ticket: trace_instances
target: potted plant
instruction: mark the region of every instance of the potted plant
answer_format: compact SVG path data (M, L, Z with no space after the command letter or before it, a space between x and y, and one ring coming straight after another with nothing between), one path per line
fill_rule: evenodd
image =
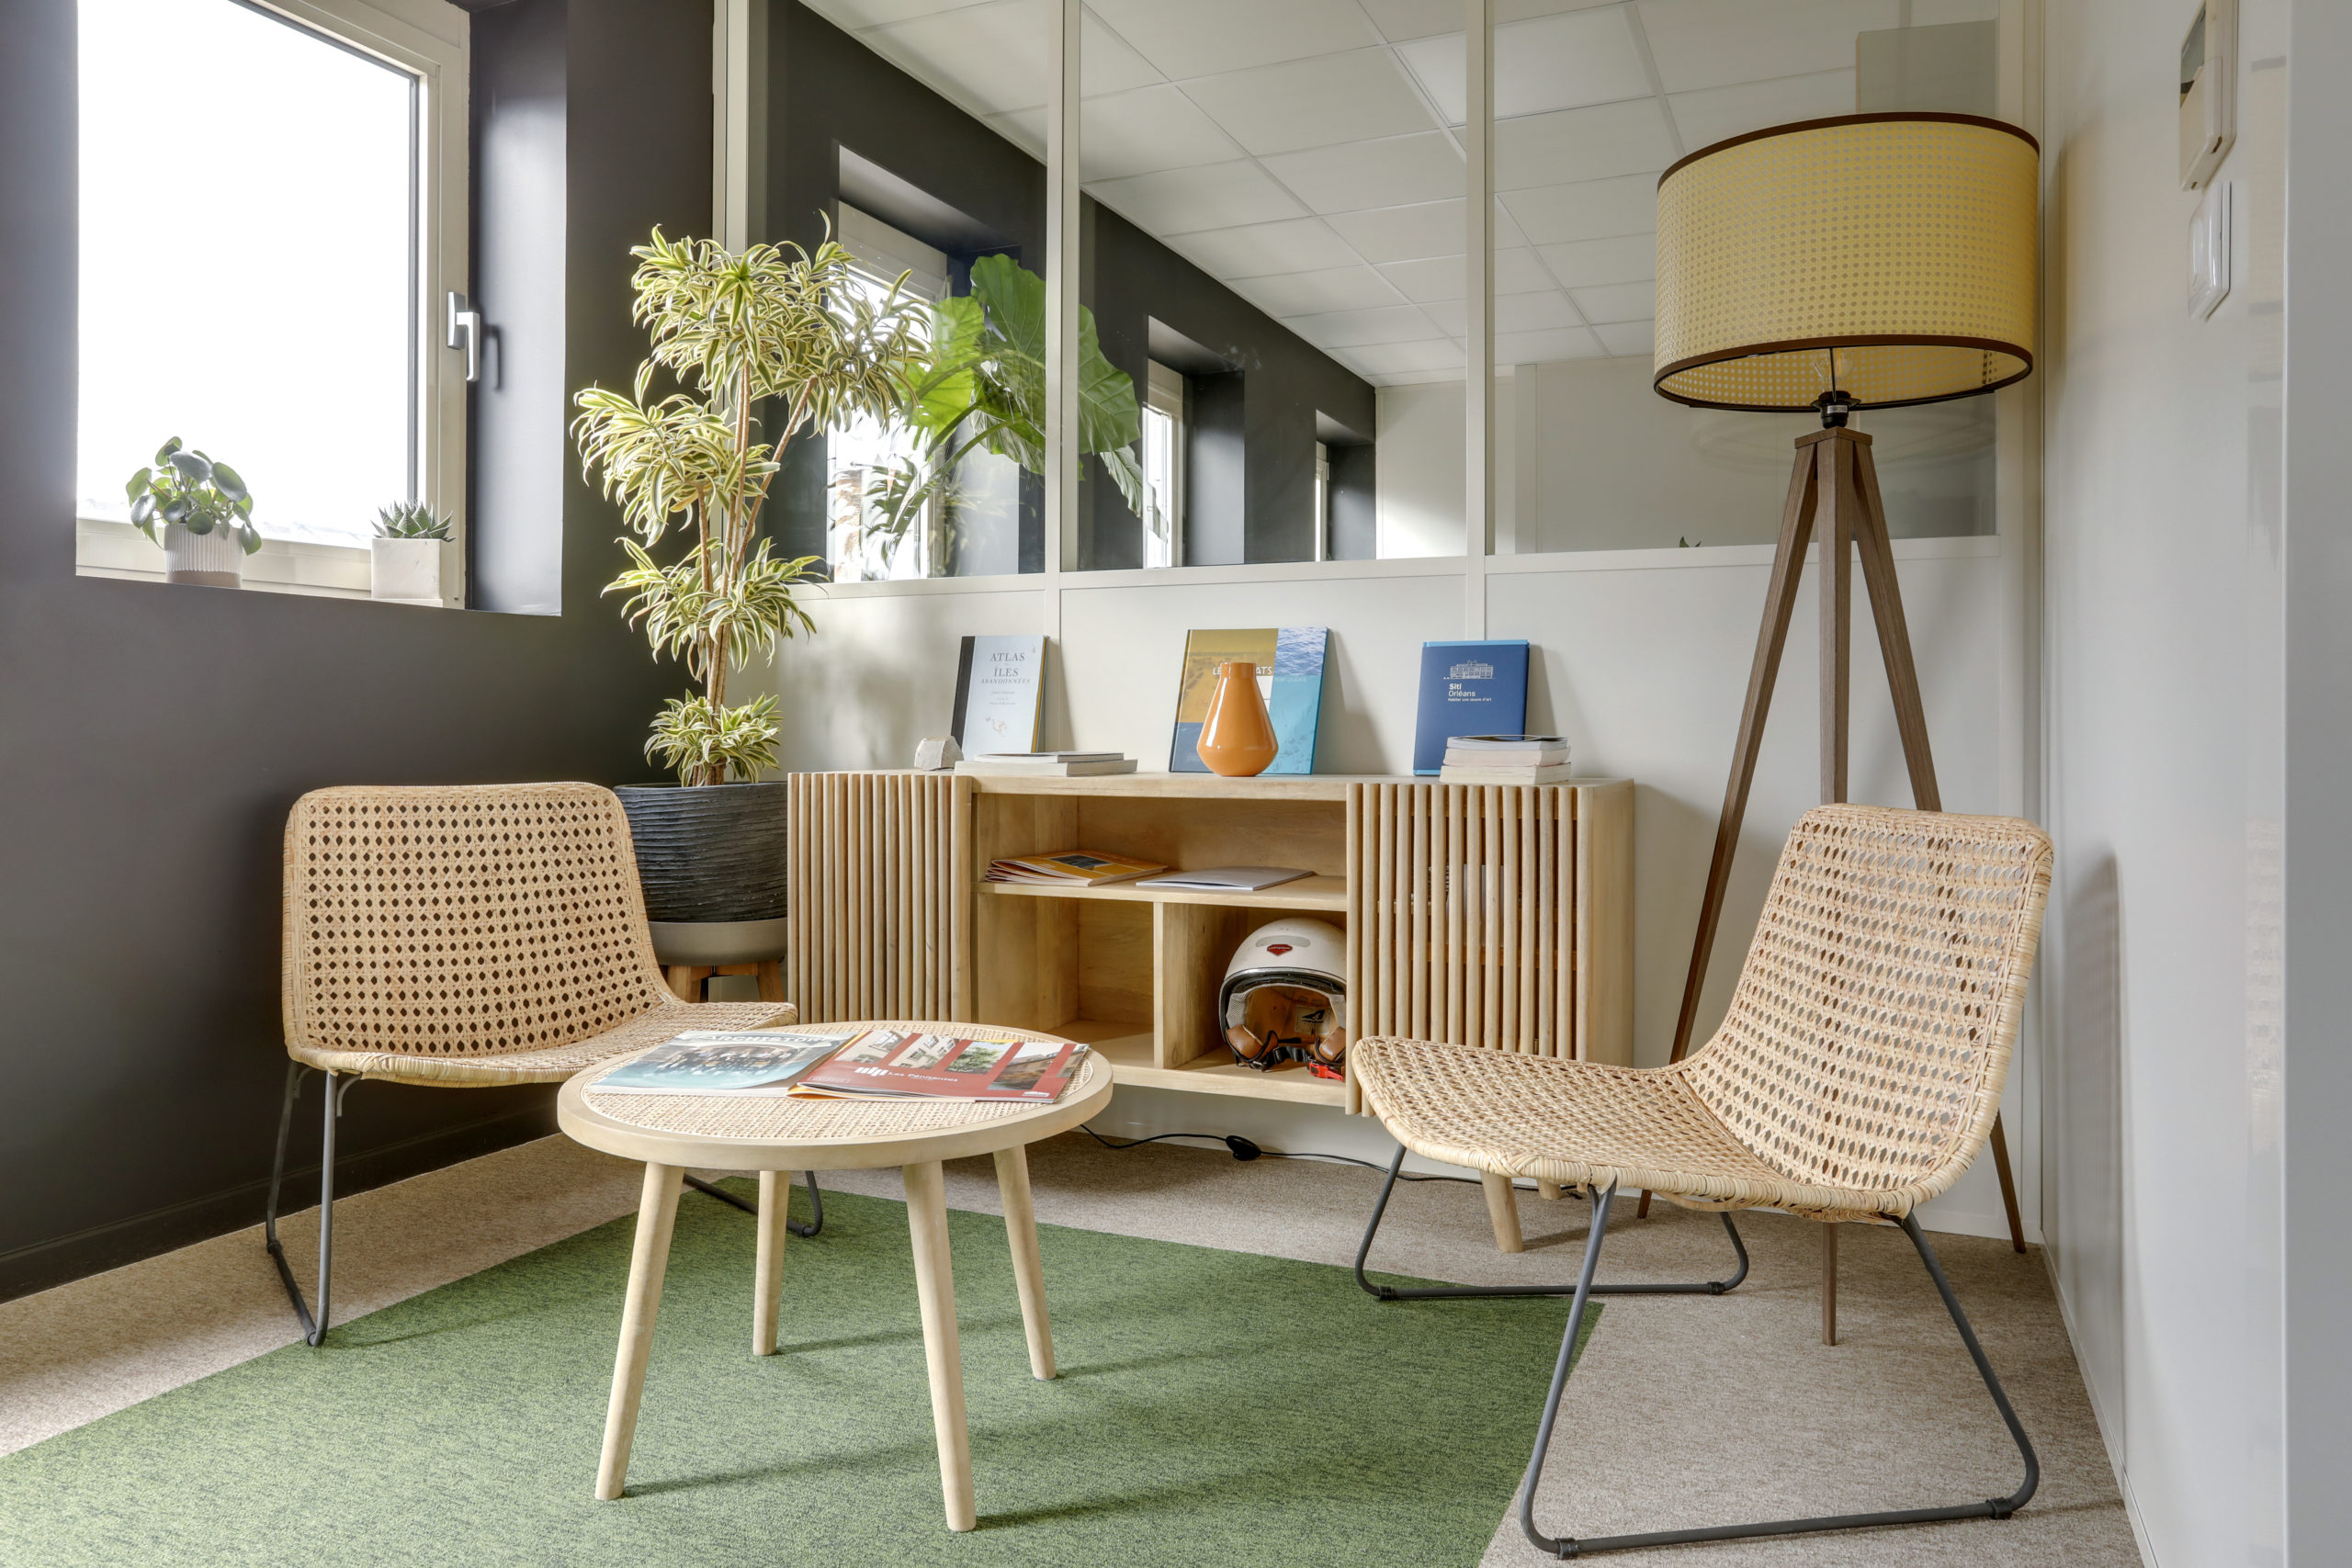
M413 502L393 503L379 510L371 540L371 598L390 602L452 606L461 604L461 573L458 547L453 536L453 519L447 514L436 515L427 505Z
M653 343L628 394L593 386L578 393L573 432L586 472L622 510L629 566L605 591L627 594L625 615L648 635L655 656L680 660L701 689L669 701L654 720L645 752L678 773L680 785L623 788L658 949L665 963L733 962L707 942L689 956L676 924L752 921L769 929L742 940L766 942L785 914L785 785L756 781L775 763L778 729L774 695L729 703L729 679L810 623L792 595L819 558L777 558L759 524L781 446L801 434L842 428L862 415L885 423L906 417L922 363L927 317L922 302L893 288L877 299L853 286L849 254L829 238L813 250L760 243L735 254L708 240L668 241L657 228L648 244L634 248L635 319ZM665 564L652 554L675 526L686 547ZM656 398L655 382L665 371L680 389Z
M125 485L132 524L165 551L167 582L231 588L242 587L242 558L260 549L261 538L250 521L254 500L235 469L187 447L175 435L158 450L153 466L141 468ZM159 537L155 525L164 525Z

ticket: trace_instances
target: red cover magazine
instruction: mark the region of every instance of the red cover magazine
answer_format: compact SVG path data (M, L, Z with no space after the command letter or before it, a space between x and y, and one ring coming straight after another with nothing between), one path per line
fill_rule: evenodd
M1075 1077L1088 1047L1067 1043L964 1037L877 1029L860 1035L794 1085L790 1094L806 1098L906 1098L1044 1103L1057 1100Z

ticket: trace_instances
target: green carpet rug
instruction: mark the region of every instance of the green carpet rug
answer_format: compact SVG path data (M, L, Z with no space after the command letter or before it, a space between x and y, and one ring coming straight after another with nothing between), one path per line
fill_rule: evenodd
M572 1568L808 1564L1257 1565L1475 1564L1515 1490L1566 1313L1560 1300L1376 1303L1333 1267L1041 1225L1060 1378L1031 1379L1001 1220L950 1213L980 1528L961 1537L944 1530L903 1204L829 1194L823 1235L787 1246L781 1354L750 1356L751 1219L693 1193L683 1201L626 1499L595 1503L593 1486L634 1221L625 1218L334 1329L323 1350L293 1345L0 1460L0 1562L14 1568L146 1568L152 1564L561 1564Z

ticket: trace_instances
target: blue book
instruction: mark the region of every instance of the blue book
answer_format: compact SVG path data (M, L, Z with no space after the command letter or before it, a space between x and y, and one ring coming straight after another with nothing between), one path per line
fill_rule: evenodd
M1458 736L1515 734L1524 730L1530 643L1523 640L1425 642L1423 650L1413 766L1414 774L1434 776L1441 772L1448 741Z

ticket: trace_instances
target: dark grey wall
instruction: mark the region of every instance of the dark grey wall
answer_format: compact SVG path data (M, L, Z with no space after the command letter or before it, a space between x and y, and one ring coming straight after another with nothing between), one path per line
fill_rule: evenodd
M302 791L331 784L644 778L643 723L683 680L654 664L597 591L617 564L617 521L565 463L500 494L499 505L560 528L560 616L480 614L76 577L74 559L76 275L74 7L73 0L0 0L0 269L14 304L0 316L0 993L9 998L0 1058L0 1298L258 1221L284 1066L277 993L280 839L287 807ZM507 45L560 48L569 96L561 317L515 309L504 321L510 364L561 359L565 374L535 382L537 399L594 378L623 384L641 350L628 315L627 245L658 221L684 232L708 225L708 0L523 0L482 70L495 79ZM548 1129L546 1089L444 1091L368 1085L352 1094L343 1133L351 1185L389 1179ZM304 1118L298 1158L315 1157L315 1116Z

